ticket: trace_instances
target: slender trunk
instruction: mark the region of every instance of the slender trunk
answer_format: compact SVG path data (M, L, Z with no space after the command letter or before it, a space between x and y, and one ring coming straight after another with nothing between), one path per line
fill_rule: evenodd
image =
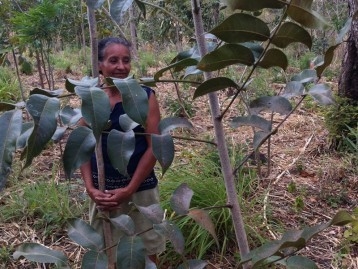
M35 49L35 53L37 69L39 74L40 83L40 87L42 88L46 87L44 85L42 69L41 68L41 62L40 55L38 49Z
M234 176L230 162L225 136L222 120L220 117L220 111L218 97L216 93L209 93L209 100L211 112L215 133L216 140L223 174L225 183L229 206L231 204L231 213L237 241L241 257L249 252L249 248L243 220L240 207L237 196ZM191 0L195 30L195 34L198 44L200 55L204 56L207 52L200 5L200 0ZM205 80L211 79L212 75L210 72L204 72L204 76ZM250 265L245 264L243 268L250 268Z
M95 16L95 11L87 6L87 12L90 31L91 54L92 74L93 77L99 77L98 54L98 49L97 26ZM107 250L108 262L108 269L115 269L115 248L113 248L112 233L110 224L107 220L103 220L103 232L106 246ZM96 153L98 172L99 189L102 191L106 190L105 189L105 182L104 167L102 151L101 136L97 142L95 153ZM103 214L107 217L109 217L109 212L104 210Z
M22 101L25 101L25 97L24 92L22 85L21 79L20 75L17 61L14 49L12 49L12 53L15 65L16 72L19 84L20 91L21 93Z

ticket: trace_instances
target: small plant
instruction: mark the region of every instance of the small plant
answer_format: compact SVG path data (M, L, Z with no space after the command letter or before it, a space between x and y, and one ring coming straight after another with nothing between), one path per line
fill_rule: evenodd
M352 128L348 126L347 127L349 131L347 135L345 136L344 137L344 143L346 146L347 150L353 153L358 153L358 124L356 128Z
M19 85L18 84L17 79L13 71L7 67L4 67L0 66L0 99L3 101L18 101L20 97Z

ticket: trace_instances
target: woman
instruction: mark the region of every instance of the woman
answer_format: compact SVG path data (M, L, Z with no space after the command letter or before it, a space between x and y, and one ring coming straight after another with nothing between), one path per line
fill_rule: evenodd
M111 218L124 214L128 214L134 221L137 233L140 233L147 251L147 254L152 261L156 262L156 254L164 251L165 247L165 239L151 228L153 224L136 210L132 210L131 202L141 206L146 206L159 203L158 181L153 170L156 160L152 152L152 147L151 140L149 135L136 135L136 145L134 153L129 162L128 167L129 178L122 175L111 165L107 152L107 140L108 132L112 129L122 130L119 124L119 116L125 113L123 109L121 95L118 89L114 87L106 87L103 84L102 87L109 97L111 109L111 126L102 136L102 146L105 170L106 190L103 192L98 189L98 177L95 153L93 155L91 161L81 166L81 173L85 184L86 190L91 199L90 210L90 221L92 226L101 233L102 231L102 220L96 217L100 210L108 210ZM98 45L98 52L99 68L100 74L104 77L127 78L131 69L131 64L130 43L123 38L118 38L110 37L100 41ZM148 95L149 108L145 127L141 126L137 126L134 130L135 133L150 133L157 134L160 117L159 106L153 90L147 87L142 88ZM118 242L122 233L117 229L112 229L113 239L114 244Z

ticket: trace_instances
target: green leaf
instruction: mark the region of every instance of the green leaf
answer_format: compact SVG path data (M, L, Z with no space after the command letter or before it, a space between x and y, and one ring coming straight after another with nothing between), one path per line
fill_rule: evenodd
M86 3L88 7L90 7L92 9L98 9L102 6L105 1L106 0L85 0Z
M310 28L317 29L322 28L328 25L328 24L322 16L316 12L312 10L311 11L312 1L314 0L292 0L290 5L287 11L287 13L291 18L305 27Z
M284 70L286 70L288 63L287 57L282 51L278 49L273 48L268 50L267 51L263 58L258 64L258 66L259 66L266 69L275 66L280 67Z
M255 115L259 114L261 111L266 110L270 110L271 112L275 112L280 114L283 115L290 113L292 109L292 106L290 102L285 98L281 96L264 96L256 99L252 101L249 105L250 112Z
M175 223L167 220L159 224L153 224L153 227L155 231L159 233L164 235L173 244L174 250L178 253L182 255L184 252L184 248L185 240L182 233Z
M240 89L240 86L234 82L234 81L229 78L225 77L217 77L205 81L197 87L194 93L193 99L205 95L209 93L228 88L231 88Z
M18 259L23 256L24 257L28 260L30 261L42 263L53 263L59 266L69 265L68 264L68 260L64 253L60 251L54 250L51 249L47 247L37 243L22 243L16 250L13 255L14 259Z
M191 259L186 261L182 264L177 267L177 269L203 269L207 266L207 262L202 260L195 260Z
M13 154L15 153L17 138L21 135L22 121L22 110L13 110L11 111L7 111L3 113L0 117L0 161L1 165L0 170L0 192L4 188L9 174L10 174L13 160Z
M317 79L317 75L316 70L309 69L305 69L300 73L296 75L291 78L292 81L296 81L302 83L306 83L315 81Z
M127 132L128 131L132 130L136 127L140 125L139 124L135 122L126 114L122 114L119 118L119 123L122 129Z
M339 47L340 44L339 44L332 46L328 48L329 49L325 52L324 59L324 63L316 68L317 72L317 76L320 77L325 69L331 64L334 56L334 52L337 47Z
M86 269L86 268L97 269L107 269L108 267L108 260L107 255L103 252L99 252L90 250L85 253L82 259L82 264L81 268Z
M82 116L80 109L70 107L69 105L68 105L61 109L59 116L63 125L71 126L74 125L79 121Z
M170 131L176 128L193 128L192 124L185 118L173 117L169 117L161 120L158 127L161 134L169 134Z
M51 139L52 140L56 143L58 143L62 138L65 134L65 133L68 128L68 126L57 126L57 128L54 134Z
M144 3L139 0L135 0L135 2L140 10L143 14L143 17L145 20L146 16L146 8Z
M155 73L154 78L155 81L159 81L160 77L165 73L165 71L172 69L173 68L177 69L175 71L177 72L186 67L197 65L198 61L197 59L190 58L186 58L179 61L173 63L161 69Z
M205 55L202 59L198 64L198 69L205 71L215 71L234 64L243 64L249 66L253 65L255 60L252 51L248 48L242 45L236 44L226 44L215 50Z
M23 153L22 157L26 157L26 161L24 165L24 168L28 167L32 162L33 158L39 155L42 151L46 145L51 139L57 128L57 117L59 113L60 105L60 101L56 98L50 98L46 96L37 94L30 96L26 104L27 109L29 113L32 117L34 121L34 127L30 136L27 142L27 145Z
M77 94L81 97L82 101L81 110L83 117L87 123L92 129L97 142L101 134L107 125L111 113L109 99L107 94L99 88L95 87L85 88L87 87L81 87L77 86L75 90Z
M114 129L110 131L107 140L107 144L111 146L107 148L108 155L112 165L115 168L123 175L128 175L127 168L130 159L134 152L135 148L135 135L133 131L123 132Z
M116 227L122 231L128 236L133 236L135 233L135 226L134 222L131 217L125 214L122 214L114 218L110 218L111 223Z
M77 218L73 218L68 220L68 234L69 238L74 241L81 246L88 249L99 252L100 251L104 248L104 240L102 236L90 225L83 220Z
M213 29L209 31L222 40L227 43L240 43L250 41L266 41L270 36L270 31L268 27L265 22L258 18L248 14L242 13L235 13L230 16Z
M348 224L353 222L354 220L354 218L346 211L340 211L332 218L331 223L331 225L344 226Z
M255 115L251 115L249 116L241 116L232 118L231 127L233 128L237 128L241 126L250 126L261 129L262 130L268 132L270 132L272 127L270 122L263 118L259 116Z
M189 213L189 209L192 196L193 196L193 192L188 186L186 183L182 183L173 193L171 197L170 202L171 207L175 212L176 214L181 215L186 215Z
M89 128L84 126L80 126L71 132L69 136L68 140L66 144L63 156L63 162L65 173L67 178L70 178L75 170L81 166L85 162L89 161L94 151L96 143L95 138L92 132Z
M292 22L284 22L280 27L276 34L273 36L272 43L277 46L281 48L285 48L290 44L295 42L299 42L306 45L310 50L312 46L312 38L308 31L306 30L302 27Z
M154 155L160 164L162 168L162 174L163 176L172 163L174 159L174 144L172 136L170 134L166 134L160 135L153 134L151 135L152 147L153 155Z
M113 0L110 6L110 14L113 19L120 25L123 24L124 20L124 16L127 10L129 9L133 2L133 0Z
M266 8L280 9L284 7L286 5L279 0L264 0L266 1L260 0L249 0L251 1L243 0L228 0L226 1L229 7L233 10L237 9L249 11L257 11Z
M4 102L0 102L0 111L7 111L11 110L16 109L17 106L14 104Z
M326 84L315 84L308 92L308 94L312 96L317 102L323 105L330 105L334 103L331 90L329 86Z
M287 83L285 88L281 95L281 96L286 98L289 99L293 97L300 96L304 94L304 89L305 89L302 83L297 81L291 81Z
M145 262L146 250L144 244L142 240L139 236L127 237L129 236L123 236L120 240L117 247L117 264L118 268L135 269L145 269Z
M44 96L53 97L57 97L62 95L64 91L65 90L60 89L56 90L49 90L37 88L34 88L34 89L30 91L30 95L37 94L46 95Z
M98 78L92 78L85 76L87 77L83 77L80 81L71 79L69 78L66 79L65 86L66 90L72 93L76 92L75 91L75 87L78 86L86 88L94 87L98 85Z
M137 205L136 206L141 213L153 223L156 224L158 224L162 222L164 218L164 211L161 207L160 204L152 204L152 205L145 207L144 207Z
M317 265L311 260L305 257L299 256L291 256L293 257L289 257L286 262L287 266L287 269L318 269Z
M256 150L265 142L267 137L270 133L271 132L260 131L256 131L254 134L253 142L253 146L254 150Z
M215 226L208 212L202 209L193 209L189 210L188 216L192 218L194 221L211 234L211 235L214 239L217 245L218 246L219 246L219 242L215 231Z
M145 126L149 106L148 101L147 93L145 91L141 86L136 80L131 78L125 79L114 79L113 81L116 86L119 90L122 96L123 107L128 116L134 121L144 126Z
M19 137L17 139L16 143L16 147L17 149L21 149L25 148L28 138L31 134L33 130L34 124L33 122L26 122L22 124L21 133Z

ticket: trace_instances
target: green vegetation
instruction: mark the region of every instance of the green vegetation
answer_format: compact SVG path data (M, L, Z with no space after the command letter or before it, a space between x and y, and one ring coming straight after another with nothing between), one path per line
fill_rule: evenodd
M3 101L12 101L10 102L18 101L20 98L20 94L19 85L14 70L8 67L4 67L0 66L0 100Z

